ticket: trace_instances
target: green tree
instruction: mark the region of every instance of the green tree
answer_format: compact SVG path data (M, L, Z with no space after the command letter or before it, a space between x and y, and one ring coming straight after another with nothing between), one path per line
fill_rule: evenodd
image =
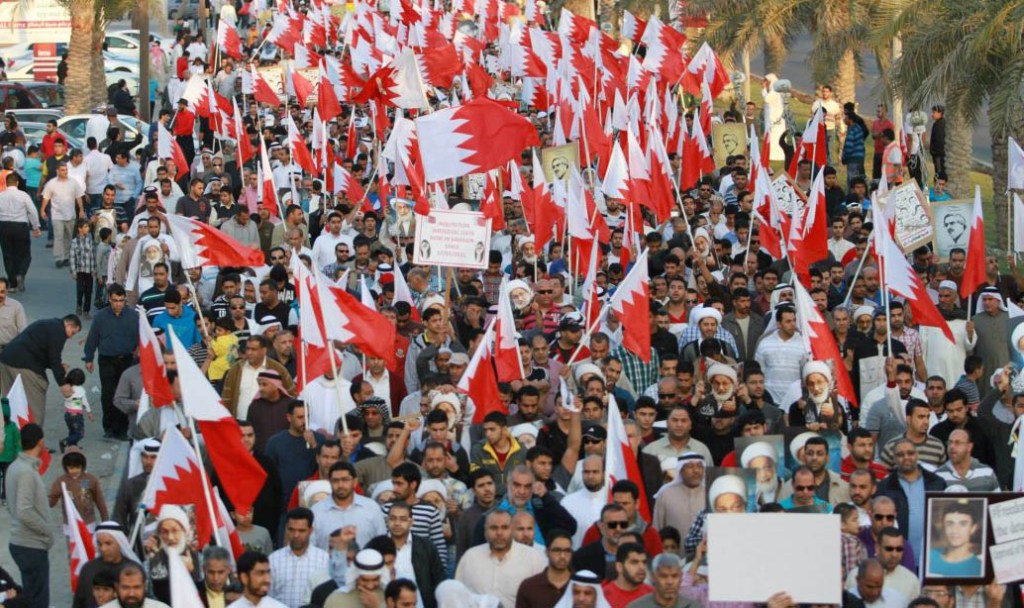
M959 165L969 156L969 136L964 138L964 132L976 123L983 112L987 115L992 143L994 197L998 242L1001 247L1006 247L1006 216L1007 139L1012 136L1020 142L1024 133L1024 93L1021 89L1024 74L1024 0L916 0L899 2L890 0L882 6L881 17L885 25L877 29L876 38L882 40L900 34L904 54L894 61L893 68L886 78L886 87L904 98L910 107L924 107L943 99L957 131L946 147Z

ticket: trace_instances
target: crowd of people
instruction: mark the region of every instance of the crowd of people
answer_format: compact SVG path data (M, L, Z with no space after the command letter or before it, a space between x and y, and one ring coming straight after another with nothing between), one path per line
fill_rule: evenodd
M105 135L71 151L54 123L38 149L6 144L0 207L0 242L7 279L0 279L0 387L4 395L0 485L10 518L11 576L0 567L0 605L45 608L68 575L49 568L49 554L62 544L55 523L71 501L84 529L64 526L71 544L87 532L96 557L71 563L74 608L184 607L195 596L205 607L600 608L798 606L786 588L747 604L710 600L711 576L742 586L745 573L709 569L709 517L733 513L834 513L841 522L841 556L806 556L836 562L842 576L841 607L1020 606L1020 588L986 579L976 511L955 500L938 523L927 518L930 493L1000 493L1014 490L1014 421L1024 413L1021 331L1010 314L1024 287L1015 259L985 258L985 277L967 278L967 243L942 257L928 245L904 252L945 327L915 319L914 303L888 292L873 233L887 222L877 195L914 180L934 200L947 200L943 108L934 106L932 136L902 138L880 105L871 125L825 85L814 107L824 125L827 161L819 164L784 120L769 74L761 105L680 103L662 74L647 65L657 41L645 36L638 55L618 54L592 29L597 56L575 53L596 72L550 107L507 91L510 30L532 40L535 60L547 35L570 50L588 21L563 13L557 29L527 1L528 34L507 24L501 2L480 13L481 31L454 32L453 14L416 3L393 3L389 15L364 4L340 20L322 3L277 8L268 22L258 2L218 5L219 18L191 30L180 19L163 77L176 107L160 109L146 141L125 142L116 107L94 119ZM386 153L402 111L331 80L324 52L366 91L381 83L381 62L414 45L417 33L474 58L445 87L429 82L426 103L439 111L489 94L511 106L538 132L539 149L580 140L580 162L544 178L532 149L523 150L494 185L471 176L422 189L405 163ZM599 113L568 110L576 102L604 107L637 183L656 155L640 120L656 123L673 114L685 139L707 124L744 124L750 143L687 182L697 145L668 146L672 209L665 217L636 185L627 199L613 195L608 157L590 158L584 139L603 129ZM251 506L231 503L231 485L182 400L185 354L237 424L245 453L266 475ZM756 171L782 176L792 166L788 187L807 209L824 200L827 255L804 268L771 253ZM432 208L483 209L495 229L479 267L444 268L416 262L416 229ZM300 285L310 274L350 293L391 325L372 347L331 340L327 367L314 365L311 336L320 314ZM33 318L7 292L25 292L33 244L47 230L55 266L72 274L76 312L54 320ZM151 497L170 483L153 469L179 433L194 446L215 494L198 503L153 505ZM175 215L212 228L236 249L257 251L263 264L233 267L200 266L168 218ZM101 440L129 443L128 464L111 503L81 447ZM319 87L343 90L340 112L325 121L320 102L305 104L298 68L320 67ZM580 249L563 180L582 189L594 251ZM506 337L518 356L511 378L479 373ZM60 388L66 434L45 437L49 382ZM280 105L266 103L256 65L284 67ZM809 316L820 319L839 356L825 360L808 336ZM200 520L220 499L228 536L211 538ZM64 344L82 331L83 361L64 365ZM154 408L154 374L170 385L169 403ZM535 198L550 191L563 217L546 216ZM492 328L507 309L513 335L494 339ZM332 158L321 176L306 170L309 157ZM642 311L610 305L643 292ZM421 139L422 156L447 153ZM197 81L208 87L200 104L193 97ZM923 173L925 147L936 171ZM99 383L98 405L84 388Z

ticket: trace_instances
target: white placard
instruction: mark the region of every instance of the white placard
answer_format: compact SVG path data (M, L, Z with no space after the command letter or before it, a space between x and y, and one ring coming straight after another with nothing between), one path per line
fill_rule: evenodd
M990 523L997 544L1024 538L1024 497L989 505Z
M485 219L483 213L432 209L427 217L420 217L416 223L414 263L419 264L464 268L485 269L488 261L488 251L490 247L491 227L491 219Z
M897 242L904 251L908 252L932 240L933 232L932 218L924 196L919 190L915 181L908 182L890 191L885 203L891 216L895 218L895 238Z
M764 602L775 593L785 590L797 603L840 604L843 585L841 578L840 518L833 515L811 514L760 514L710 514L707 519L709 600L717 602Z
M989 548L995 580L998 584L1006 584L1024 579L1024 540L1018 540L993 546Z
M788 217L793 217L796 210L802 211L807 205L806 197L793 186L787 175L783 174L771 182L772 187L775 192L780 204L780 208Z

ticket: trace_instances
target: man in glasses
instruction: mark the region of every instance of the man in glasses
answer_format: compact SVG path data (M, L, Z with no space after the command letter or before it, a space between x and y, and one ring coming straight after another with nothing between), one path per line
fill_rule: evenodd
M882 530L895 525L897 517L895 501L886 496L877 496L871 502L871 526L862 527L858 536L864 545L868 555L872 557L880 557L882 543L881 534ZM904 538L903 543L903 550L899 560L901 564L912 571L916 570L916 557L909 543Z
M877 558L882 567L883 572L882 599L889 593L898 594L903 599L898 605L903 606L908 598L916 598L920 592L920 583L913 571L901 564L903 554L906 550L903 535L896 527L888 526L882 529L880 533L880 543ZM846 588L851 591L857 589L860 569L864 567L863 563L858 569L851 572L846 581Z
M616 574L614 567L614 559L618 549L620 538L630 526L626 511L620 504L610 503L601 508L598 526L601 535L600 539L578 548L573 555L572 564L573 571L589 570L596 573L606 581L615 579Z
M879 493L892 499L896 507L898 525L900 530L904 531L916 555L920 555L923 546L924 532L925 492L937 492L945 490L947 484L942 478L921 466L918 461L918 447L906 437L894 441L892 453L895 464L894 472L879 484Z

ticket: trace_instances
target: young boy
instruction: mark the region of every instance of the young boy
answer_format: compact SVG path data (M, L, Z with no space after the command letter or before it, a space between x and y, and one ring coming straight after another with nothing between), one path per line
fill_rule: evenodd
M84 388L85 376L83 371L77 367L67 371L66 380L72 387L72 395L65 399L65 420L68 430L68 436L59 442L62 454L68 446L77 446L79 441L84 437L84 417L87 415L90 422L94 419L89 404L87 394Z
M111 255L113 234L111 229L107 227L103 227L98 231L99 242L95 247L96 275L95 299L94 303L96 310L106 305L106 287L108 276L109 259Z
M57 478L52 485L48 496L50 507L54 507L62 498L62 484L66 486L69 494L83 520L90 531L94 530L97 523L109 519L108 510L98 478L93 474L86 472L87 461L83 452L76 446L69 446L64 455L61 462L65 474ZM99 516L97 520L97 511Z
M981 357L977 355L970 355L965 358L964 365L964 373L957 382L954 388L961 390L967 398L967 406L974 413L980 403L980 394L978 389L977 380L983 375L983 361Z
M116 582L116 576L113 571L102 569L97 571L92 580L92 589L93 599L96 606L103 606L116 600L115 588Z
M241 542L247 551L257 551L265 553L269 550L272 551L273 545L269 532L264 527L253 525L252 509L245 513L235 512L234 515L237 533Z
M239 342L232 326L232 321L228 316L217 320L214 329L214 338L210 343L210 355L207 359L208 364L207 371L208 378L215 386L219 386L227 372L238 358Z
M75 222L75 235L71 242L70 268L71 276L76 282L76 313L84 319L90 319L90 312L94 278L96 271L96 259L94 243L91 232L91 227L88 221L80 219Z
M844 581L851 571L857 569L859 563L867 558L866 548L858 536L859 530L859 514L857 509L854 505L847 503L841 503L835 506L833 513L839 515L841 520L842 572Z

